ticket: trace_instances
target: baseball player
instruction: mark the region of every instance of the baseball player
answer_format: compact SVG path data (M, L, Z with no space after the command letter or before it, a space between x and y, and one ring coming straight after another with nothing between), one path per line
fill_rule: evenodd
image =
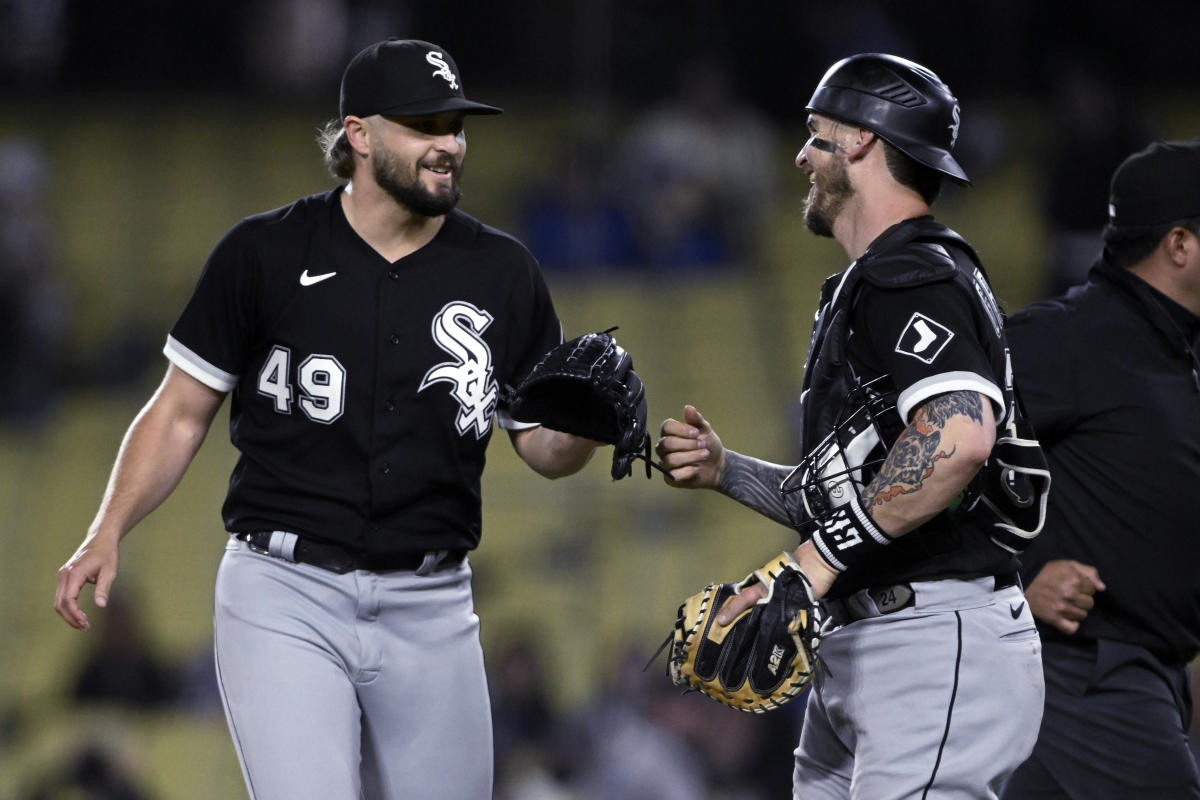
M95 583L95 603L103 608L116 575L119 541L176 487L228 392L231 438L240 452L222 512L229 539L215 580L215 662L228 721L250 795L257 800L308 798L489 798L493 779L490 709L467 555L481 540L480 478L494 419L507 430L518 455L540 474L554 478L580 470L598 443L508 418L498 388L518 381L563 335L550 296L533 257L518 241L456 209L465 148L464 115L500 113L500 109L466 100L457 64L443 48L423 41L388 39L358 52L341 78L340 120L327 126L323 140L326 166L344 185L239 222L216 246L163 351L169 362L165 379L126 435L98 513L80 547L58 572L56 610L70 625L86 631L90 622L76 601L84 583Z
M1002 793L1006 800L1117 798L1155 800L1200 799L1200 773L1187 740L1192 708L1187 665L1200 655L1200 564L1197 559L1195 494L1200 476L1200 139L1156 142L1125 159L1111 177L1109 221L1103 236L1103 252L1083 285L1013 315L1010 327L1014 366L1031 419L1043 440L1056 479L1044 531L1021 559L1028 599L1043 638L1047 704L1033 755L1015 772Z
M1040 508L1047 485L1034 457L1003 476L1020 501L1009 502L997 488L993 449L1020 447L1010 432L1018 423L1002 321L982 266L969 244L929 215L945 177L966 185L968 178L951 153L961 121L958 103L942 80L923 66L885 54L860 54L829 68L808 103L810 135L795 163L811 180L804 221L813 234L834 237L854 262L824 283L800 396L804 460L794 469L758 460L725 448L712 426L692 405L662 425L657 451L678 487L714 489L805 535L794 556L828 615L793 772L796 798L988 798L1032 748L1044 700L1039 639L1017 578L1015 553L1038 526L1024 527L1013 509ZM716 621L725 625L763 596L763 583L751 583L729 602Z

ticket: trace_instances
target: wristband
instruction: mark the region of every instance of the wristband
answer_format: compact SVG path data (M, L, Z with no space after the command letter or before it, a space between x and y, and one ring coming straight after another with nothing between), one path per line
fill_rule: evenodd
M811 537L819 553L831 567L840 573L866 563L893 540L877 526L855 498L851 497L850 501L837 508L833 513L816 521L817 527Z

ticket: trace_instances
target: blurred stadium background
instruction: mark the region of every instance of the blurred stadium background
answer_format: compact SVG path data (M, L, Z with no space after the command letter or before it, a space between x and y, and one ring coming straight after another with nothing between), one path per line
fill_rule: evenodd
M616 325L648 387L651 425L696 403L732 448L794 464L792 417L818 286L846 262L838 246L805 233L798 216L809 184L791 163L803 140L803 104L826 66L846 54L879 50L911 57L939 71L963 102L962 159L976 187L947 190L937 212L978 247L1010 312L1045 293L1058 233L1094 248L1092 224L1105 199L1089 189L1115 165L1112 143L1200 134L1194 48L1168 43L1200 21L1195 2L999 2L783 2L579 0L558 3L388 2L361 0L222 0L200 4L7 0L0 2L0 316L9 399L0 429L0 798L83 797L62 787L69 772L122 770L148 799L244 797L234 751L205 681L210 650L212 582L224 539L218 511L233 458L223 413L179 490L126 541L117 593L129 609L120 644L148 652L187 690L165 702L88 701L75 696L85 662L108 633L103 611L89 636L68 629L51 610L55 574L91 521L122 433L162 375L161 345L215 240L240 218L333 186L320 167L315 128L335 114L340 68L359 47L389 35L435 40L456 56L469 96L507 108L503 117L470 121L464 209L529 241L543 264L568 336ZM611 482L605 453L578 476L549 484L523 467L500 435L485 478L485 536L473 560L485 648L499 688L511 653L527 648L545 685L542 698L554 718L595 718L617 680L636 675L671 627L677 602L708 581L736 579L793 540L791 534L713 495L668 490L659 479ZM681 68L700 59L723 70L734 97L770 132L764 152L743 152L750 139L730 134L716 157L738 162L753 193L723 208L741 227L718 258L596 264L537 235L532 209L586 156L597 158L599 183L625 211L660 202L655 182L620 181L642 121L682 97ZM649 720L695 753L736 737L752 738L759 722L712 705L697 717ZM517 752L499 740L511 772L541 770L541 789L508 774L498 793L513 797L581 797L549 780L573 771L563 753ZM765 797L723 791L746 758L710 780L711 797ZM661 660L639 679L661 692ZM774 766L788 773L786 741Z

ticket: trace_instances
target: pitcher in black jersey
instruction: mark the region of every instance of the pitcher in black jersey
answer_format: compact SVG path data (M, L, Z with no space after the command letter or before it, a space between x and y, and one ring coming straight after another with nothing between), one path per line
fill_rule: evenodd
M230 538L217 576L214 613L216 662L227 718L250 794L256 800L308 798L490 798L492 785L492 739L489 702L467 555L481 540L480 478L494 421L506 430L518 455L540 474L554 478L580 470L598 443L509 419L498 388L519 381L563 333L538 265L522 243L456 209L465 147L464 116L501 110L465 99L457 64L443 48L425 41L392 39L369 46L351 61L342 78L339 117L322 136L327 168L344 185L240 222L219 241L165 346L167 377L128 431L98 513L83 543L59 572L56 609L74 628L89 628L76 600L84 583L94 583L96 604L103 607L117 570L118 541L177 486L226 395L231 393L230 436L240 453L221 514Z

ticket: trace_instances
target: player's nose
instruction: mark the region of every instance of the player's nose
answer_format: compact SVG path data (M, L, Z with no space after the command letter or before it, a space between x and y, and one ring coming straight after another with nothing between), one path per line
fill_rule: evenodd
M448 132L435 137L434 148L439 151L454 154L460 153L465 146L465 141L461 134Z
M811 138L802 146L795 159L795 165L802 170L806 170L808 162L807 154L809 145L812 141Z

